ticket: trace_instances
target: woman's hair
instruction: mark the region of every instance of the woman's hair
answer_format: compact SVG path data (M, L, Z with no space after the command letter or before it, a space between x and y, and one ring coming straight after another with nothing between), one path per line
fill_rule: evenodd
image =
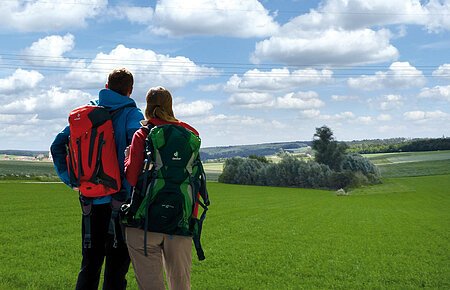
M159 86L155 87L149 89L146 96L146 102L145 117L148 121L151 118L158 118L170 122L175 122L179 121L175 117L172 108L172 97L169 91L163 87Z

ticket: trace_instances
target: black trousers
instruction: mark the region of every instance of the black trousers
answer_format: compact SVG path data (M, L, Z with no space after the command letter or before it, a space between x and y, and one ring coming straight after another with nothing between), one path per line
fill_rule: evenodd
M118 220L116 222L116 231L118 244L116 248L113 247L114 241L114 236L108 233L111 216L111 204L103 204L101 205L93 205L90 218L91 226L91 240L92 244L91 248L82 248L82 262L76 286L76 290L97 290L98 288L102 266L105 261L103 290L121 290L126 289L127 282L125 277L128 271L130 263L130 259L127 247L123 239L123 235ZM82 221L82 238L84 238L85 227Z

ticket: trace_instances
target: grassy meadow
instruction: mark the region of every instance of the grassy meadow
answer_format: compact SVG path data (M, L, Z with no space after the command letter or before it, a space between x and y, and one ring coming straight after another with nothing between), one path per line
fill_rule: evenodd
M379 165L384 177L382 184L352 190L351 196L337 196L331 191L232 185L209 182L209 189L212 202L204 227L203 240L206 260L201 262L194 259L192 274L192 289L415 289L419 288L438 289L450 289L450 173L446 171L450 166L450 151L436 159L436 153L426 156L416 153L410 155L368 156L373 160L382 160ZM80 211L76 193L61 184L33 183L13 181L0 181L1 222L0 227L0 289L73 289L81 259ZM131 268L128 277L130 289L137 289ZM221 168L216 163L216 172Z
M42 180L46 181L51 179L58 180L52 163L50 162L30 161L8 160L0 160L0 180L21 179L29 179Z
M364 155L378 166L383 177L421 176L445 174L450 174L450 151L435 151L431 152L407 152L397 153L375 154Z

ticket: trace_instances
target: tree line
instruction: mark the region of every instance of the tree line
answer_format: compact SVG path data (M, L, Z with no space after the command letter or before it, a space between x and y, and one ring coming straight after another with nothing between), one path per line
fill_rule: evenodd
M372 140L356 142L350 142L348 151L362 154L379 153L407 152L433 151L444 150L450 150L450 138L443 137L441 138L433 138L410 140L401 139L389 140Z
M263 156L268 155L272 155L276 154L281 151L301 148L306 147L311 145L311 141L295 141L293 142L288 142L268 143L264 144L244 145L225 146L217 147L201 148L200 153L202 160L221 159L229 158L238 156L243 157L248 157L251 155Z
M313 138L312 147L315 153L314 160L305 161L294 156L288 153L281 153L281 161L277 163L271 162L264 157L252 155L247 158L235 157L225 160L223 172L219 178L219 182L237 184L279 186L310 188L322 188L335 189L351 187L356 187L367 184L380 183L380 174L377 167L366 158L356 153L347 153L348 146L344 143L336 141L330 128L325 126L317 128Z

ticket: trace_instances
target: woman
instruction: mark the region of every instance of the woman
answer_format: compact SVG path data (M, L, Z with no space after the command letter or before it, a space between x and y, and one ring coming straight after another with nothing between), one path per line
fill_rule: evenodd
M138 228L126 227L126 234L127 244L134 269L136 278L140 289L165 289L163 269L165 270L168 285L170 289L190 289L190 275L192 260L191 254L192 242L192 237L188 236L176 235L151 231L147 232L147 257L144 253L144 230ZM162 87L156 87L150 89L147 94L146 99L145 120L140 123L144 126L149 127L167 124L174 124L185 128L191 131L198 136L198 132L194 128L187 124L176 119L173 113L172 106L172 97L169 91ZM139 175L142 171L144 162L145 141L148 134L148 129L141 128L134 134L125 162L125 172L127 180L132 186L136 185Z

